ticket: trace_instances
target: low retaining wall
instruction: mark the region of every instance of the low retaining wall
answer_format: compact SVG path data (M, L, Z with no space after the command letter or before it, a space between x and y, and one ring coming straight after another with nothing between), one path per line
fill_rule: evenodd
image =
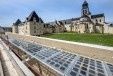
M59 48L57 49L62 49L62 50L74 53L86 56L97 59L105 61L113 64L113 47L102 46L90 44L80 43L76 42L72 42L68 41L60 40L53 39L41 37L31 36L19 35L17 34L7 33L5 34L9 36L10 39L10 37L15 38L15 37L19 39L27 40L28 41L32 41L36 43L38 43L52 47Z

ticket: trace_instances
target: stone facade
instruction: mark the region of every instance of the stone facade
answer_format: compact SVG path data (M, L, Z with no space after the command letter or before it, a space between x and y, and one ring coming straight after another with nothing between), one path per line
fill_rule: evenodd
M106 23L106 26L104 26L104 33L113 34L113 24L111 23Z
M30 35L37 36L45 34L52 33L64 32L65 31L65 27L63 23L59 21L58 23L57 21L52 23L53 24L49 23L44 23L42 19L39 17L38 16L34 10L27 18L25 22L21 22L19 19L14 23L12 27L13 29L13 33L17 33L21 35Z

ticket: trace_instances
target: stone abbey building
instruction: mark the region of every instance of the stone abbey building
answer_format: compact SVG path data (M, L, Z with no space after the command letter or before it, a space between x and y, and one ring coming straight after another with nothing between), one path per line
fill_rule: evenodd
M46 23L44 23L42 19L37 15L35 11L34 11L26 18L25 22L21 22L19 19L14 23L12 27L13 33L17 33L23 35L30 35L37 36L49 33L58 33L62 32L69 31L80 33L112 33L113 35L113 26L108 23L105 22L105 17L104 13L93 15L91 13L89 9L89 5L87 1L85 0L82 5L81 13L81 17L78 18L74 18L65 20L57 21Z
M42 19L37 15L35 11L34 11L26 18L25 22L21 22L19 19L14 23L12 27L13 29L13 33L17 33L21 35L30 35L37 36L49 33L57 33L66 31L64 24L60 21L57 21L53 24L55 25L51 25L48 23L44 23Z

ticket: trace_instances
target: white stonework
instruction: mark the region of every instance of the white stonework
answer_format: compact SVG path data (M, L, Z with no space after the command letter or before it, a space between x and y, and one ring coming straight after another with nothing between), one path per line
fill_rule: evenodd
M50 23L44 23L40 17L39 18L35 11L33 11L26 20L25 22L21 22L19 19L14 23L12 27L13 29L13 33L17 33L21 35L28 35L39 36L45 34L51 33L55 33L64 32L66 30L64 24L59 21L60 22L55 21L54 24L50 25Z

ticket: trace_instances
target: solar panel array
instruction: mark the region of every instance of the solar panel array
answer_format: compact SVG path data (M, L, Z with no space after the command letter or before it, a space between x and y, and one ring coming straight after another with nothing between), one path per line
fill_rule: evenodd
M99 60L92 59L87 57L81 56L77 54L74 54L66 52L56 49L48 47L38 44L33 44L33 43L20 40L11 40L11 42L15 44L17 46L19 46L23 48L24 50L25 48L25 52L26 52L33 56L37 59L46 64L50 66L54 69L61 73L64 76L113 76L113 65Z

